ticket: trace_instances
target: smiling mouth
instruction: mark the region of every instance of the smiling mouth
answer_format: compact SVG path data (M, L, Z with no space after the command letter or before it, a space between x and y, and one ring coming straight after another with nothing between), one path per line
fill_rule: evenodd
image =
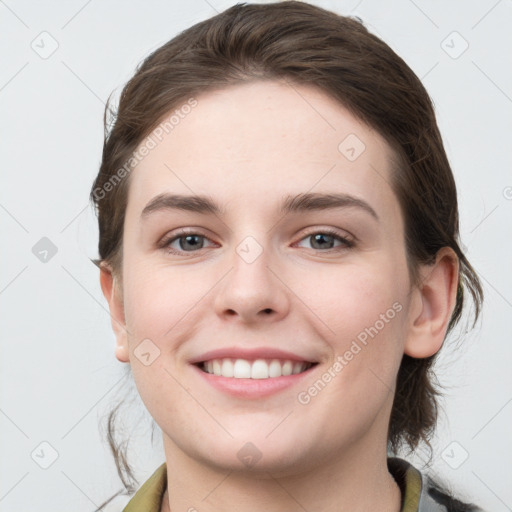
M224 358L220 359L214 359L198 363L197 366L204 372L215 376L239 379L267 379L300 374L308 370L317 364L304 361L300 362L296 361L275 359L259 359L251 360L236 358Z

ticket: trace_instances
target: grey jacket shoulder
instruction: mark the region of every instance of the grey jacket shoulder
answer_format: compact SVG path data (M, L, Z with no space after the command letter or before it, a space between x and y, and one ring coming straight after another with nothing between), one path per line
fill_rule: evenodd
M473 504L464 503L451 496L429 477L429 476L422 472L421 471L422 488L419 501L418 512L485 512L484 510Z

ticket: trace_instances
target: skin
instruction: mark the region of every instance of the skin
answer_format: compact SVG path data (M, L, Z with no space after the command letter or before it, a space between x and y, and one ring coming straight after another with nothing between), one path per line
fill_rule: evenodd
M124 230L122 278L105 265L100 275L102 289L110 307L118 360L130 364L138 391L162 431L168 472L168 489L161 510L184 511L194 507L201 512L227 510L236 502L236 511L347 510L400 510L400 491L386 467L386 442L396 377L403 354L424 358L440 350L455 301L458 271L458 259L448 247L439 252L435 266L421 267L422 285L414 288L407 273L403 216L390 183L393 170L392 150L380 135L361 122L336 101L315 88L274 81L254 81L197 96L198 105L132 170ZM189 363L190 359L214 348L233 347L273 347L306 355L319 363L298 385L262 399L237 399L209 386ZM364 200L376 211L379 220L357 207L281 215L278 210L284 196L308 192L347 193ZM358 334L374 324L397 302L403 307L308 404L300 404L296 396L313 384L348 350ZM206 194L226 209L223 216L171 210L158 211L141 220L141 212L151 199L161 193ZM175 240L171 247L182 254L171 254L158 243L182 227L191 227L202 236L195 252ZM256 260L249 264L236 252L237 245L251 235L264 250ZM365 150L352 162L337 147L351 133L365 144ZM146 338L161 352L150 365L142 364L133 350ZM356 242L351 248L333 238L318 246L310 236L328 227ZM261 453L261 459L249 468L236 455L248 441Z

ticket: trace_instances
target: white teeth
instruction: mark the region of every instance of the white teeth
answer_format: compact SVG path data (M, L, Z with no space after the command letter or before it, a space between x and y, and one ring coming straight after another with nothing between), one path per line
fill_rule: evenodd
M269 376L269 367L265 360L256 360L252 363L251 374L251 379L267 379Z
M233 362L229 359L224 359L223 361L222 359L222 364L221 373L223 377L233 377L234 375L234 366Z
M292 374L293 366L291 361L285 361L285 362L282 367L282 375L284 376L288 376Z
M217 359L206 361L203 365L203 370L208 373L229 378L238 378L265 379L283 376L295 375L303 372L311 366L309 363L301 362L293 362L289 360L279 360L275 359L271 360L258 359L253 361L242 359L233 359L228 358L224 359Z
M296 363L294 363L293 368L292 374L297 374L301 373L303 368L303 364L298 362Z
M272 360L269 366L268 371L268 376L272 378L274 377L278 377L283 375L282 370L281 362L277 360Z
M234 378L251 378L251 364L249 361L241 359L237 359L234 364L234 368L233 373Z
M213 373L218 376L222 375L221 374L221 361L216 359L216 360L213 361Z

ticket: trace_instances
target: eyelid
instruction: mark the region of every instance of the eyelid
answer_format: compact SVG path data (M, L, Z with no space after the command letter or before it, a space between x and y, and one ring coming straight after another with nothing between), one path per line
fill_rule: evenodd
M301 235L299 239L294 245L311 236L315 234L324 234L336 238L344 244L346 249L353 248L356 244L357 238L345 231L346 234L342 234L339 229L328 227L313 227L305 233ZM310 249L320 253L324 253L335 252L344 248L340 246L329 249L324 250L314 249Z
M310 236L317 234L322 234L335 237L345 245L323 250L317 249L309 249L319 253L326 253L336 252L345 249L349 249L355 246L358 241L356 237L346 231L341 232L339 228L312 226L305 233L303 232L298 240L293 244L294 246ZM199 253L205 247L201 248L196 251L184 251L169 248L170 243L175 241L183 237L191 235L196 235L205 239L214 244L217 244L207 236L201 228L186 227L181 228L176 231L164 236L158 244L158 247L166 251L171 254L181 255Z
M310 229L308 228L306 232L302 236L301 240L305 237L318 233L327 234L348 240L352 242L356 242L357 238L346 230L342 230L339 228L315 226Z
M158 247L166 249L169 243L174 241L182 237L193 235L197 235L202 237L206 239L212 243L214 243L204 232L201 228L184 227L186 228L180 228L176 231L170 233L163 236L160 242L158 242Z

